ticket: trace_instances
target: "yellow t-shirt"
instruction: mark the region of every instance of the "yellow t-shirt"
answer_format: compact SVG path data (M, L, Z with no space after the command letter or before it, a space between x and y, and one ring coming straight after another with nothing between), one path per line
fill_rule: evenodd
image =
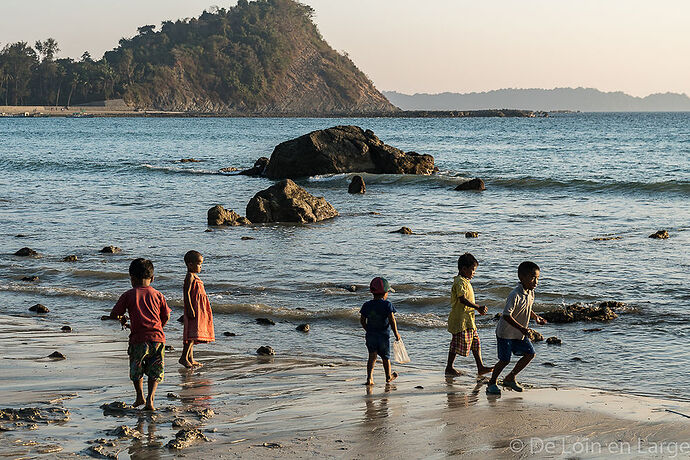
M476 329L475 320L475 309L466 306L460 302L460 298L464 296L468 301L475 302L474 292L470 281L460 275L455 277L451 290L451 311L448 318L448 331L453 334L466 330Z

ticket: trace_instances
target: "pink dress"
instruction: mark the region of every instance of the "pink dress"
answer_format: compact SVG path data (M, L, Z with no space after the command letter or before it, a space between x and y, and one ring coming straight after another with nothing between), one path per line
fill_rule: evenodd
M190 293L190 297L192 304L192 308L195 313L195 318L188 318L186 313L188 308L186 296L184 296L185 308L183 338L184 342L204 343L213 342L215 339L212 312L209 300L204 288L203 282L198 276L193 275L191 280Z

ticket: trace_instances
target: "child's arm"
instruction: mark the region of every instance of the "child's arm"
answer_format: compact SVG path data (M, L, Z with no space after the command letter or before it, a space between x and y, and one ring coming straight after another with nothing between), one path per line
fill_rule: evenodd
M397 327L397 323L393 312L392 311L389 315L389 320L390 326L398 342L401 338L398 332Z
M466 306L474 309L478 311L481 315L485 315L488 311L488 308L485 306L480 306L466 299L464 295L459 296L459 301Z
M185 278L183 287L184 293L185 314L190 318L193 319L195 318L195 314L194 307L191 301L191 288L192 274L188 272Z
M360 315L360 323L363 329L366 331L367 327L366 326L366 317L364 315Z
M535 311L532 311L530 317L535 320L536 323L541 325L546 324L547 324L547 320L542 317L534 312Z

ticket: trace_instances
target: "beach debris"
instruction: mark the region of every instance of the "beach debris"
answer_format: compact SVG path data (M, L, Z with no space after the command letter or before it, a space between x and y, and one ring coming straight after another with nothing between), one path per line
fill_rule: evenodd
M602 328L591 328L587 329L583 329L583 332L595 332L602 331Z
M556 310L541 313L541 316L551 323L567 323L581 321L609 321L619 317L613 309L625 309L625 304L621 302L608 301L606 302L601 302L598 306L594 306L578 303L562 307Z
M559 338L555 336L551 336L553 337L549 337L546 339L546 343L550 345L560 345L562 344L562 340Z
M20 249L14 253L15 256L26 257L33 257L38 256L38 252L28 247L25 247Z
M223 331L223 335L227 337L232 337L236 336L236 334L232 332L225 331L224 333Z
M354 175L352 180L348 187L348 193L353 194L363 194L366 192L366 188L365 183L361 175Z
M248 202L246 209L247 218L254 223L288 222L299 223L311 223L333 218L339 215L336 209L322 197L316 197L288 178L258 193Z
M211 409L210 408L196 407L192 407L188 409L185 412L196 415L198 417L203 420L205 419L209 419L215 416L215 412Z
M265 356L275 355L275 352L273 348L269 346L262 346L257 349L257 354Z
M665 409L666 412L672 413L678 415L679 415L686 418L690 418L690 415L687 415L677 411L669 409Z
M171 345L165 345L164 348L165 351L173 351L176 349Z
M167 448L172 449L182 449L186 448L195 443L199 441L210 442L210 439L203 434L202 432L195 428L184 428L177 432L174 440L169 441L166 445Z
M283 447L281 444L273 442L265 442L261 444L256 447L275 448L281 448Z
M178 161L181 163L196 163L204 161L193 158L183 158Z
M658 239L667 239L669 238L669 234L667 230L658 230L658 231L650 235L649 234L649 238Z
M256 323L262 325L275 325L276 323L272 320L268 318L256 318Z
M67 325L66 325L62 327L61 326L61 331L67 333L73 332L71 326Z
M259 157L255 162L252 168L247 169L242 171L237 174L241 175L245 175L253 177L262 176L264 172L270 161L268 157Z
M226 210L222 205L215 205L207 211L207 224L213 226L233 226L250 225L252 222L248 219L231 210Z
M555 364L551 362L543 362L542 365L546 367L556 367L556 364Z
M21 281L26 282L39 282L40 280L38 276L34 275L32 276L27 276L22 278Z
M179 395L176 394L171 392L168 392L166 395L167 398L170 399L179 399Z
M62 360L66 359L66 356L60 352L59 351L55 351L49 355L48 354L48 358L54 359L57 360Z
M35 312L41 314L45 314L50 312L50 310L45 306L41 304L35 304L29 308L29 311Z
M539 332L533 329L529 329L527 335L530 341L534 343L535 342L539 342L544 341L544 339L543 335Z
M479 237L479 233L475 231L469 231L465 233L465 237L468 238L477 238Z
M253 237L247 236L243 236L242 235L241 240L255 240L255 238Z
M479 178L475 178L464 182L458 185L455 189L457 191L482 191L486 189L485 184L483 180Z
M399 229L388 233L398 233L406 235L409 235L414 234L412 230L409 228L404 226Z
M118 247L110 245L111 246L106 246L102 248L99 252L101 253L108 254L114 254L119 253L123 250L122 249Z
M275 147L264 173L269 179L280 179L329 174L339 174L351 172L358 173L362 172L380 174L407 174L430 175L434 170L434 158L430 155L421 155L415 152L404 152L381 141L373 131L354 126L337 126L315 131L282 143Z
M107 434L112 436L116 436L119 438L136 438L138 439L144 436L140 431L130 428L124 425L122 425L114 429L108 431Z
M172 427L175 428L183 428L191 426L190 422L182 418L177 417L179 418L175 418L172 422Z
M305 332L305 333L310 331L310 325L305 323L306 324L301 324L296 327L296 330L301 332Z
M24 408L16 409L6 408L0 409L0 421L14 422L15 426L22 426L31 429L27 424L43 423L47 424L59 422L65 422L70 420L70 414L68 410L60 407L38 408Z

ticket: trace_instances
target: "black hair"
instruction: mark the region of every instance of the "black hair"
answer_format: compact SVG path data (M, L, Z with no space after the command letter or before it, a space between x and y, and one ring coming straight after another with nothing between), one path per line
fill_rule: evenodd
M185 264L188 264L197 262L201 260L203 256L200 252L193 250L189 250L184 256L184 260Z
M530 261L524 261L519 265L518 270L518 276L526 276L531 275L534 271L539 270L540 270L539 266L535 263Z
M460 270L464 267L472 267L479 264L477 260L472 254L468 253L465 253L458 257L458 270Z
M137 258L132 261L129 267L129 273L131 277L141 280L146 279L152 279L154 275L154 268L153 264L150 260L142 258Z

